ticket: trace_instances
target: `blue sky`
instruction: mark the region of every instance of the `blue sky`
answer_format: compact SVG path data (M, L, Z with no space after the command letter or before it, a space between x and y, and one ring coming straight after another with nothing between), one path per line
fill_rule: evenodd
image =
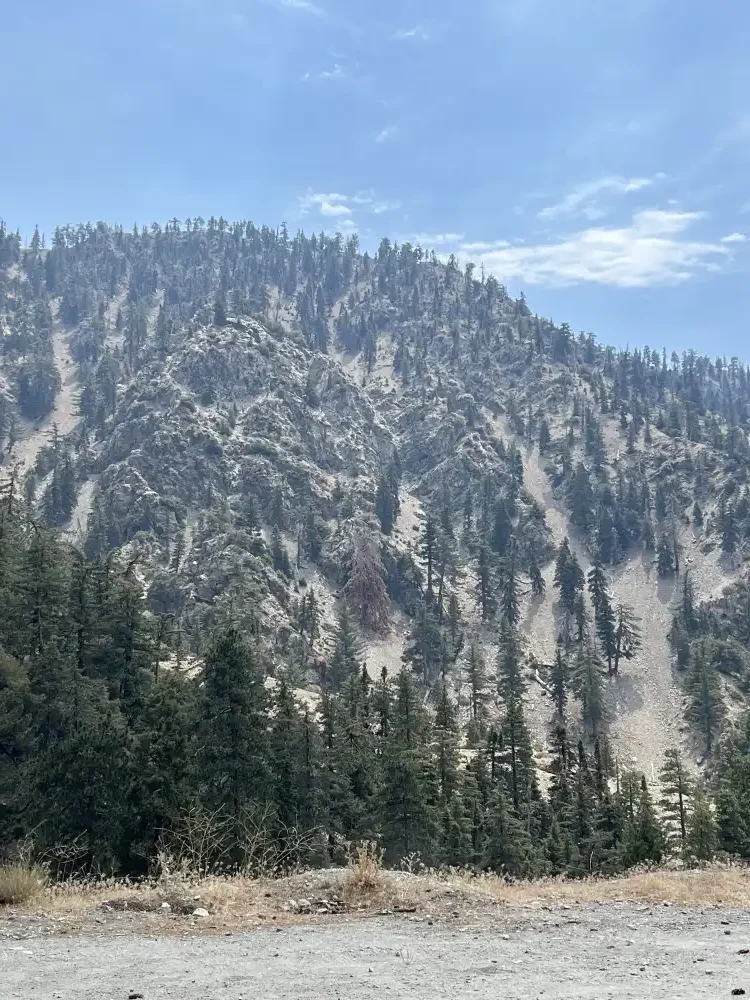
M381 235L413 241L484 264L516 293L522 289L534 310L612 343L694 348L749 360L750 266L750 3L744 0L474 0L470 5L438 0L92 0L9 0L4 5L3 146L0 158L0 214L28 234L35 223L48 232L57 223L102 219L126 223L215 214L312 229L358 230L363 246L375 246Z

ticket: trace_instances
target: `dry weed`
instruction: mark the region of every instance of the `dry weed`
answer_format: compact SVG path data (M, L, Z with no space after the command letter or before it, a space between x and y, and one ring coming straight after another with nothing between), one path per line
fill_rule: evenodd
M46 883L46 874L42 868L20 862L12 862L0 865L0 905L17 905L30 902L37 898L43 891Z
M373 841L366 840L350 846L349 851L349 862L343 886L343 897L347 907L356 907L371 906L377 903L384 905L390 886L390 882L382 867L384 851Z
M353 886L362 891L371 891L381 886L383 881L382 863L384 851L374 842L365 840L353 846L349 853L349 878Z
M724 905L746 907L750 906L750 869L743 867L724 867L717 865L707 869L678 871L656 870L636 872L613 879L593 878L576 880L562 879L547 879L526 883L510 883L496 876L471 877L456 874L447 881L463 895L488 896L498 902L513 906L557 902L581 903L623 901L649 903L671 903L677 905Z

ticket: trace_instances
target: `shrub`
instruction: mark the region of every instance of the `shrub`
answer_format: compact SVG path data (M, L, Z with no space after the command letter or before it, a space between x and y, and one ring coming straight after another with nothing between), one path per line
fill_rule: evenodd
M383 851L375 842L366 840L352 846L349 853L349 869L347 881L350 886L362 892L370 892L381 887L383 883L382 865Z
M46 879L43 870L37 866L31 866L18 862L0 864L0 905L15 905L28 902L40 893L44 887Z

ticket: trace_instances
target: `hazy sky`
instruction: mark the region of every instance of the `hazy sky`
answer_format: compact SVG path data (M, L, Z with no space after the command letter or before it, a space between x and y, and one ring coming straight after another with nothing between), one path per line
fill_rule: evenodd
M380 235L406 239L481 262L516 293L523 288L532 309L613 343L695 348L750 359L747 318L750 311L750 1L742 0L475 0L472 4L425 0L26 0L3 5L3 141L0 153L0 215L28 235L36 222L48 233L56 223L103 219L127 224L211 214L310 229L358 229L363 246L375 246Z

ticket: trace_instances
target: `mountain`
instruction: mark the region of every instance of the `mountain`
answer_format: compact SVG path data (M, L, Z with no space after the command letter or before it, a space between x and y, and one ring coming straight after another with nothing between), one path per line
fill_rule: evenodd
M737 360L660 353L648 347L618 351L533 313L523 296L515 300L495 278L418 247L382 240L376 254L362 253L356 236L306 235L211 218L126 230L101 224L57 229L48 248L37 232L27 248L7 229L0 230L0 442L5 510L19 502L36 529L55 528L84 560L125 574L158 637L157 669L197 670L217 628L232 626L254 638L276 675L313 699L342 680L342 628L359 632L344 674L363 659L373 680L406 664L433 707L447 683L465 720L478 722L471 677L473 656L507 658L509 635L518 637L527 716L539 761L549 760L559 650L571 669L571 728L586 741L606 741L610 757L654 780L667 748L676 747L701 764L747 700L750 591L743 568L750 536L750 371Z

